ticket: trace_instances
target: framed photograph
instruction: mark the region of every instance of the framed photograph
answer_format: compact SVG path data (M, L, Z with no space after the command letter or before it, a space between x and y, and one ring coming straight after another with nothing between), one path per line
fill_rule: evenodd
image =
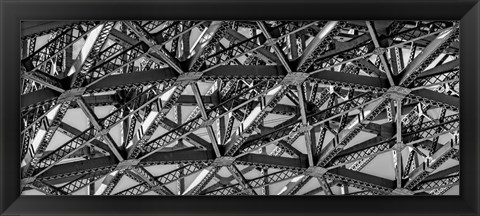
M1 1L1 140L0 211L2 215L199 215L203 214L236 215L303 215L367 214L372 215L410 215L421 214L476 215L480 214L479 203L478 78L480 4L476 1L455 2L440 0L428 2L402 1L379 2L325 1L200 2L128 1L105 1L94 2Z

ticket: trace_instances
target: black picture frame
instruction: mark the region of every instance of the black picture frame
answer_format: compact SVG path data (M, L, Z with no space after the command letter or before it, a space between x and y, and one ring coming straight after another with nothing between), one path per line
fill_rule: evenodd
M480 45L480 4L478 0L391 0L387 1L375 0L334 0L324 1L302 0L262 0L258 1L218 0L182 0L178 1L118 0L114 1L68 0L0 0L1 29L0 46L0 164L0 215L183 215L331 215L335 214L395 215L480 215L479 187L480 177L479 119L480 105L479 99ZM125 20L156 19L255 20L333 20L337 19L346 20L461 20L461 62L462 74L460 78L462 96L460 100L461 112L461 171L460 196L362 196L238 196L232 197L210 196L185 196L165 197L157 196L135 197L111 196L20 196L19 157L20 97L18 93L20 82L20 20Z

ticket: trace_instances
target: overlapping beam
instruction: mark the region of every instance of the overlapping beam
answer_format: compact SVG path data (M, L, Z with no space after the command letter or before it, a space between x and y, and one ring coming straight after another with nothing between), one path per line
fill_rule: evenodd
M73 76L73 78L70 86L71 90L66 92L59 96L58 101L60 102L58 110L52 120L45 128L46 133L41 140L39 146L36 148L32 145L34 155L28 153L24 159L26 164L23 175L25 177L30 177L32 174L40 159L39 157L42 155L58 127L68 108L78 92L82 92L82 90L76 90L82 84L84 75L91 67L94 59L103 45L109 32L113 26L113 23L107 23L97 26L86 40L87 45L83 47L73 66L70 69L68 73Z
M281 194L295 194L312 179L320 182L320 187L307 192L332 194L331 187L338 182L342 183L343 194L348 194L348 186L360 188L366 194L398 194L401 187L419 193L440 194L458 183L458 177L445 171L432 174L447 158L458 157L458 94L454 88L459 79L457 41L458 25L453 22L419 22L413 27L405 22L316 22L265 21L249 24L233 21L137 21L120 22L34 23L25 34L29 50L23 59L25 88L22 97L22 155L26 157L22 185L50 195L75 194L84 189L90 194L111 194L126 174L138 183L134 186L114 193L120 195L141 195L152 191L165 195L172 194L165 185L197 173L192 183L180 189L179 193L187 195L202 194L256 194L257 187L264 194L270 194L270 185L291 180ZM359 172L362 168L380 154L396 150L396 177L394 181ZM28 149L38 144L38 137L45 132L53 136L54 128L70 137L69 141L51 150L37 151L34 162ZM80 108L93 126L81 131L61 121L69 108ZM187 119L170 120L171 107L196 106ZM145 167L174 164L178 169L154 177ZM293 117L269 128L263 125L266 115L277 114ZM344 149L361 131L374 133L377 137ZM65 66L72 48L76 43L83 47L71 68ZM104 118L97 118L92 107L111 105L114 109ZM109 132L121 123L123 138L117 145ZM52 33L46 45L36 46L36 35ZM405 167L400 163L402 142L410 151ZM411 45L412 51L406 66L399 54ZM305 151L300 151L295 142L303 134L305 139ZM158 126L168 131L151 140ZM386 119L395 122L397 126L373 123ZM443 114L433 116L428 109L441 108ZM226 167L230 176L220 177L220 167ZM205 95L199 87L215 83ZM385 111L392 101L397 101L396 110ZM453 142L442 144L447 135L453 137ZM44 139L39 146L44 149L50 142ZM252 179L253 169L261 172ZM377 55L377 61L370 61L371 55ZM185 141L195 147L182 146ZM200 138L208 133L208 141ZM429 151L430 157L423 153L423 149ZM444 92L439 86L448 86ZM384 55L383 48L391 54ZM419 48L424 50L416 56ZM335 137L328 141L327 135ZM347 168L342 166L355 163Z

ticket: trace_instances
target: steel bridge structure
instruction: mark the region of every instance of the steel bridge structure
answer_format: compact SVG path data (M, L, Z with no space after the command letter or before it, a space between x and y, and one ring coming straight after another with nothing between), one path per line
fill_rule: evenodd
M459 22L453 21L53 21L30 21L22 23L21 100L21 189L23 194L80 195L441 195L459 185Z

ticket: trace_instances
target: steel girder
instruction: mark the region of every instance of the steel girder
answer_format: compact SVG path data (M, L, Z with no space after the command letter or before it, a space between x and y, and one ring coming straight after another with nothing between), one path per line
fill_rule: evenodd
M156 194L160 195L317 194L440 194L459 184L458 168L437 171L447 160L458 166L459 90L458 22L395 22L321 21L270 21L254 22L220 21L123 21L115 22L73 21L68 22L25 22L22 27L22 39L26 40L22 62L22 187L24 192L35 190L50 195L84 194L106 194L125 195ZM395 151L397 175L388 178L376 176L365 166L386 163L379 157ZM82 130L68 123L77 109L82 113L78 119L92 125ZM361 142L361 134L368 134L376 136ZM100 114L100 109L108 109L107 114ZM67 141L59 141L65 134Z

